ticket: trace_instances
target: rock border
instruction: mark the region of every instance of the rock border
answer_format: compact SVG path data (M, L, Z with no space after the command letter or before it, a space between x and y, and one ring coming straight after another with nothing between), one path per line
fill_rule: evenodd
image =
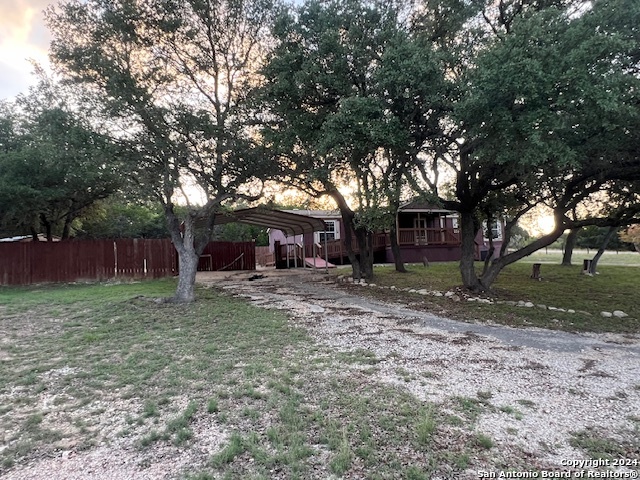
M399 288L395 286L380 286L374 283L367 283L365 279L354 280L353 276L339 275L335 279L336 283L347 283L367 287L402 291L425 296L442 297L447 298L455 302L459 302L463 300L491 305L498 304L527 308L532 308L536 307L545 310L556 312L571 314L578 313L589 316L593 316L593 314L582 310L568 309L542 304L534 304L533 302L523 300L517 301L512 301L494 300L472 295L459 289L451 290L444 292L434 290L407 288ZM608 318L614 317L619 318L624 318L630 316L622 310L615 310L612 312L602 310L599 314L601 317Z

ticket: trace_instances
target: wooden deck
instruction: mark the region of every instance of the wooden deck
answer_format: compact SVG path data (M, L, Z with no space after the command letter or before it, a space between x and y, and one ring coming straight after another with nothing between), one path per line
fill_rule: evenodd
M290 265L303 266L305 258L327 258L342 263L347 257L347 252L343 239L339 239L320 244L310 245L304 245L304 253L302 244L281 244L278 258L281 263L289 260ZM398 242L401 247L455 246L460 245L459 229L445 228L417 228L413 229L398 229ZM391 245L389 232L373 234L373 253L384 251ZM359 254L359 247L354 235L352 242L354 253Z

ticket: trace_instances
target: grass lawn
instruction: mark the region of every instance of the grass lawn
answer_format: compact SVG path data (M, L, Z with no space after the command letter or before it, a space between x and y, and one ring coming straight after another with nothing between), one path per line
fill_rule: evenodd
M581 265L566 267L559 265L560 256L558 252L556 262L541 265L542 281L531 280L532 259L512 264L501 273L491 292L485 296L494 300L512 302L521 300L568 310L575 310L576 314L537 308L526 308L503 304L490 305L464 301L455 303L448 299L387 290L384 294L397 299L420 299L441 309L441 313L468 320L486 320L511 325L529 325L573 331L640 333L640 304L637 300L640 284L640 254L634 253L624 257L639 262L631 266L613 265L604 261L599 264L599 275L592 277L583 275ZM457 262L433 263L428 267L421 265L409 265L407 274L396 273L393 267L376 267L374 281L377 285L445 292L460 287L460 275ZM602 318L599 312L620 310L630 315L625 318ZM374 293L365 288L373 295L381 295L378 290ZM482 269L482 263L477 263L478 270Z
M3 434L0 452L0 473L47 456L59 456L62 450L80 452L101 445L125 445L151 465L158 449L179 459L188 452L191 460L179 478L205 480L211 478L312 478L347 477L427 479L436 473L454 477L474 459L484 458L491 448L490 441L478 442L473 417L451 416L397 388L372 382L369 376L379 361L368 352L337 353L313 343L302 329L293 327L283 313L257 308L214 289L199 289L199 301L190 305L157 304L152 298L170 295L175 287L173 280L116 285L101 284L0 289L0 430ZM209 452L202 444L206 431L224 431L222 447Z
M629 266L635 266L640 267L640 253L632 251L605 251L599 262L599 266L608 266L612 265ZM519 261L525 263L541 263L560 264L562 260L562 251L555 249L542 249ZM572 256L572 263L576 265L582 265L583 259L592 259L597 251L592 249L588 250L580 249L575 249Z

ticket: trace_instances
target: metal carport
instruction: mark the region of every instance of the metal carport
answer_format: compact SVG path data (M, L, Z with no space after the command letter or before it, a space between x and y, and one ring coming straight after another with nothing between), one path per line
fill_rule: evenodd
M220 225L234 222L253 225L281 230L287 237L291 236L302 235L302 240L303 258L305 253L304 234L325 230L325 225L323 220L303 215L262 207L253 207L217 215L214 224ZM325 267L328 268L328 263L326 243L326 236L325 238ZM297 267L297 256L294 256L294 261ZM314 248L314 269L315 267L315 246ZM289 252L288 243L287 244L287 256ZM303 259L303 268L305 264Z

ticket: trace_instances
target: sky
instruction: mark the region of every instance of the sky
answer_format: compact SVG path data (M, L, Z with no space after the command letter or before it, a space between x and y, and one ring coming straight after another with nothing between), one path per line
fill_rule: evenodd
M26 93L30 85L35 84L35 78L32 74L33 68L29 60L32 59L44 66L48 66L47 51L51 37L45 25L43 11L53 0L0 0L0 99L11 99L20 93Z

